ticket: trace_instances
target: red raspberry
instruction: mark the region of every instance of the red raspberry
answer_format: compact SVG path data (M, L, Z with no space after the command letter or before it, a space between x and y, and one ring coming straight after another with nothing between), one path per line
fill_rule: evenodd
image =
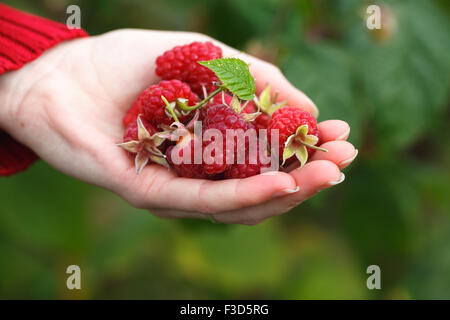
M187 105L192 106L198 102L198 97L194 94L186 83L178 80L173 80L167 81L165 80L156 85L153 85L143 91L137 99L132 109L136 108L139 110L138 113L142 113L149 122L156 127L161 124L171 125L174 121L174 119L166 114L166 106L164 102L161 98L162 95L167 99L169 103L176 101L177 98L183 98L188 100ZM180 122L184 123L189 119L189 115L183 115L178 112L178 117Z
M223 104L230 105L232 100L232 96L224 92L221 92L213 97L211 100L210 105Z
M133 140L139 140L138 135L138 128L137 121L134 121L129 123L125 130L123 137L123 142L127 142ZM158 131L145 119L140 118L142 119L141 120L145 128L146 128L150 135L152 135Z
M294 107L284 107L279 109L273 113L271 121L268 128L268 142L271 143L271 134L273 129L278 129L279 133L279 156L281 160L286 140L292 135L296 132L297 128L303 125L308 125L308 135L313 135L319 138L319 131L317 127L317 123L315 118L309 113L298 108ZM309 157L315 150L307 148Z
M123 138L123 143L117 144L129 153L135 157L136 174L141 172L148 162L154 162L168 167L168 164L163 153L165 140L154 134L157 132L149 122L139 116L137 121L130 123L125 130Z
M168 162L178 175L184 177L189 178L206 179L210 179L214 180L220 178L221 176L206 173L204 169L205 165L202 158L202 163L198 164L194 163L195 157L195 143L193 137L184 147L180 147L181 140L177 143L178 149L174 146L170 146L166 151L166 155ZM178 164L174 164L174 152L178 152L178 156L182 159L184 152L190 148L190 163L185 163L182 161ZM203 147L202 149L202 156L203 154Z
M255 127L256 130L259 131L259 129L267 129L271 120L271 116L269 114L262 112L255 120L251 122ZM253 101L251 101L242 111L242 113L254 113L258 111L258 109L256 105L255 105Z
M229 155L233 154L236 162L236 152L242 152L247 149L248 142L246 138L245 145L237 145L238 140L235 136L234 145L234 150L227 150L226 135L227 130L235 130L242 129L244 132L253 127L253 126L244 121L240 115L234 112L228 105L219 104L217 105L212 105L202 110L203 126L203 135L205 135L206 130L211 129L216 129L220 131L222 135L222 141L223 149L220 155L211 154L215 157L220 157L223 159L222 164L214 162L211 164L204 164L204 169L207 174L219 174L231 167L231 159L227 162L227 151ZM213 141L206 141L204 136L203 143L204 147L208 146Z
M254 126L258 133L259 128L260 129L267 129L271 119L270 115L266 114L267 113L262 112L257 118L250 122L250 123L254 125ZM226 103L224 104L230 105L233 97L228 94L217 94L212 100L212 104L221 104ZM250 101L242 111L242 113L248 113L246 114L254 113L258 111L258 109L254 102Z
M174 154L173 155L174 150L178 150L173 146L168 147L166 151L166 155L168 162L178 175L183 177L190 178L196 178L201 179L208 178L208 175L204 172L202 164L194 164L194 140L191 140L191 142L183 148L179 150L179 155L181 158L184 152L187 148L191 148L191 163L185 163L181 162L180 164L175 164L173 160Z
M249 152L247 150L246 155L245 164L234 164L225 172L224 177L227 179L240 179L250 177L261 173L261 169L270 167L270 163L268 164L261 164L257 150L251 159L249 156ZM252 159L252 161L249 160Z
M265 113L263 113L257 117L254 122L254 125L257 130L262 129L267 129L269 125L272 118L271 117L271 116Z
M128 109L122 120L124 126L127 127L130 123L138 121L137 120L137 118L140 113L140 109L138 104L135 102L132 107Z
M206 87L207 92L211 92L216 88L212 83L219 80L212 71L196 62L200 61L204 61L221 58L222 56L222 52L221 48L214 45L210 42L194 42L190 44L181 46L177 46L172 49L167 51L156 59L156 74L165 80L176 79L187 82L191 87L194 92L201 96L203 95L202 85Z

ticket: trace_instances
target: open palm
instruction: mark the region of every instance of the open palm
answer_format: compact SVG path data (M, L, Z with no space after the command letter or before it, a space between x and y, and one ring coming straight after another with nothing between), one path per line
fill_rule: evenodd
M234 55L250 63L250 68L256 79L257 91L270 82L274 91L280 91L280 99L288 98L289 104L317 114L314 104L302 93L290 85L275 66L239 52L203 35L193 33L134 30L120 30L99 36L65 42L48 51L37 60L1 79L4 84L7 80L11 94L7 95L9 120L2 124L14 137L34 150L42 159L66 174L113 191L138 208L144 208L161 217L213 218L217 222L255 224L267 218L287 211L321 190L342 181L343 175L340 171L354 159L357 152L351 144L345 141L350 131L349 126L343 121L331 120L320 123L321 140L328 153L316 152L310 162L300 169L295 169L290 172L271 172L244 179L236 179L220 181L180 178L174 172L156 164L148 165L138 177L135 172L134 164L123 150L116 146L123 135L122 116L142 90L157 81L154 62L158 55L176 45L197 41L212 41L223 48L225 55Z

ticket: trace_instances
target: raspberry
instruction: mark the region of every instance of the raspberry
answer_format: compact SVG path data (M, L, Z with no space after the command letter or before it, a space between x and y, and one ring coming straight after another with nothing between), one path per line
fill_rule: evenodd
M134 121L129 123L125 130L123 137L123 141L126 142L133 140L139 140L138 135L138 126L137 121ZM145 128L146 128L150 135L152 135L158 131L146 120L141 118L141 120ZM136 118L137 120L137 115Z
M194 139L190 143L183 148L174 150L175 146L170 146L166 151L166 155L168 162L178 175L183 177L190 178L196 178L201 179L208 178L208 175L204 172L202 164L194 164ZM183 153L187 148L191 148L191 163L184 163L183 161L179 164L175 164L173 160L174 156L173 152L179 150L179 157L183 157Z
M268 114L263 112L251 122L254 126L257 131L259 131L259 129L267 129L269 125L271 118L272 117ZM251 101L242 111L242 113L254 113L258 111L258 109L256 105L255 105L253 101Z
M211 100L211 105L222 104L230 105L232 100L232 96L226 93L222 92L213 97Z
M127 127L129 124L137 121L137 118L140 113L140 109L138 104L135 102L132 107L128 109L122 120L124 126Z
M166 151L166 157L170 165L175 171L178 175L184 177L188 178L207 179L216 179L221 177L219 175L209 174L204 170L204 166L203 159L201 164L194 163L195 157L195 144L194 139L192 134L191 136L191 140L187 142L184 146L181 146L182 140L179 141L176 146L170 146ZM187 149L190 151L190 159L189 163L185 163L182 158ZM175 164L174 159L174 152L178 152L178 156L183 160L179 164ZM203 147L202 149L202 156L203 154Z
M258 133L259 128L260 129L267 129L271 119L270 115L267 114L263 112L257 117L253 121L249 122L254 125L254 126ZM226 103L224 104L230 105L233 97L228 94L217 94L212 100L212 104L221 104ZM250 101L242 111L242 113L248 113L246 114L254 113L258 111L257 107L253 101Z
M187 105L191 106L196 104L198 101L198 97L194 94L186 83L178 80L169 80L171 81L162 80L159 84L151 86L142 92L135 102L135 103L132 109L137 108L144 116L153 126L157 127L162 124L169 125L173 123L174 119L166 114L166 105L160 96L164 96L169 102L174 102L178 98L188 99ZM189 119L189 115L184 115L175 109L180 122L184 123ZM137 112L133 110L132 112Z
M230 161L227 161L227 153L235 155L239 151L246 150L248 142L246 140L244 146L240 145L237 145L238 140L236 136L234 139L234 150L227 150L226 135L227 130L235 130L242 129L244 132L253 127L246 122L228 106L223 104L218 104L209 106L202 111L203 125L203 134L205 134L206 130L212 129L216 129L220 131L222 135L222 142L223 148L220 155L216 155L215 153L211 156L223 158L222 164L214 162L211 164L204 164L204 169L207 174L219 174L231 167ZM206 141L203 137L203 144L205 148L213 141Z
M196 62L200 61L204 61L221 58L222 56L222 49L209 42L194 42L190 44L181 46L177 46L172 49L167 51L156 59L156 74L162 78L167 80L174 79L185 81L191 86L192 90L199 95L203 95L203 91L202 86L205 86L207 92L211 92L216 88L212 83L219 80L212 71Z
M149 161L168 167L169 166L162 151L164 147L164 138L159 137L159 135L152 125L147 121L139 116L135 122L131 122L127 127L124 133L123 142L117 145L126 150L130 154L135 154L135 159L136 173L139 174Z
M224 177L227 179L240 179L256 175L261 173L261 168L268 168L271 164L261 164L257 150L251 159L249 156L249 150L246 153L245 164L234 164L225 172Z
M317 144L318 142L319 132L316 120L311 114L296 107L283 107L274 112L268 128L268 139L270 144L271 140L272 130L278 130L279 134L279 156L282 157L286 142L290 136L294 135L299 127L303 125L307 125L307 130L306 137L302 132L302 137L298 136L299 142L296 147L303 145L301 141L306 142L310 145L314 144L310 142L310 140L315 140L314 145ZM307 151L310 157L314 151L311 147L305 146ZM315 136L317 138L309 137L311 136Z
M265 113L260 114L255 120L253 124L254 124L256 130L263 129L267 129L270 123L271 119L270 115L269 115Z

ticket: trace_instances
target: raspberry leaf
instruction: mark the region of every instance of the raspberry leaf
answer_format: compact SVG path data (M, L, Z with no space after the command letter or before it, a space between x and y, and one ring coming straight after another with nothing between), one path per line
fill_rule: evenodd
M222 58L206 61L198 61L198 63L213 71L222 83L224 87L243 100L251 100L254 98L255 90L255 81L250 73L248 65L240 59L236 58Z

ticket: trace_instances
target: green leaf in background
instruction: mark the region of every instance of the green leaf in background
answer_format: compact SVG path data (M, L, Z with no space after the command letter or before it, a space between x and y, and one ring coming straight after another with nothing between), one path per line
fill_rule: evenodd
M251 100L254 98L255 90L255 81L250 73L248 65L240 59L236 58L222 58L206 61L199 61L198 63L208 68L213 71L227 89L243 100Z
M438 232L427 240L422 248L423 252L419 259L413 263L412 271L408 276L407 284L413 294L412 299L450 299L449 285L450 283L450 223L447 221L442 221Z
M390 3L389 9L395 19L396 27L390 40L383 43L377 43L370 35L370 31L360 22L349 29L348 40L349 52L353 52L354 60L358 65L358 78L361 79L362 90L366 96L363 106L372 113L376 133L385 148L400 148L408 145L427 129L434 124L444 107L447 100L450 75L450 61L447 56L450 51L449 30L449 24L442 12L433 6L430 1L397 1Z
M312 46L304 44L288 56L282 68L287 78L298 88L311 98L319 108L321 120L334 119L345 119L350 125L352 129L351 141L358 144L360 139L362 121L361 121L364 110L358 106L353 87L350 59L342 50L324 44Z

